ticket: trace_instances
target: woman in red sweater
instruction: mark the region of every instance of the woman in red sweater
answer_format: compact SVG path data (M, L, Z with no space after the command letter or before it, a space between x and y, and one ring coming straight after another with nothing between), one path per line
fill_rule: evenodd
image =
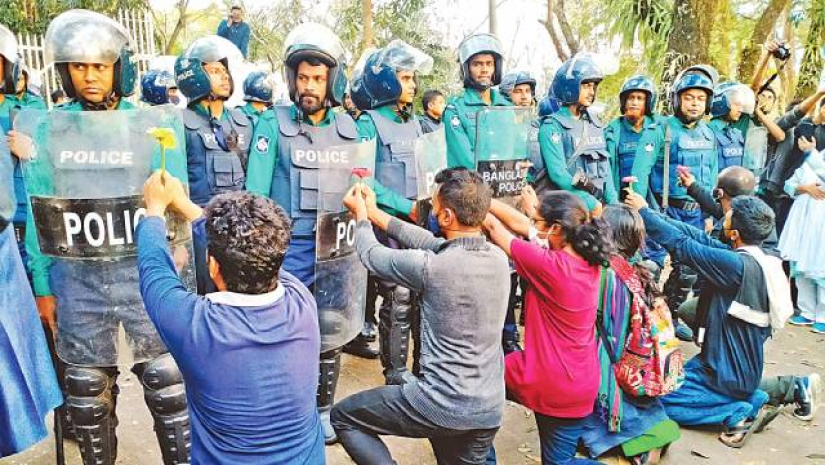
M607 264L613 248L606 223L591 218L585 205L579 198L567 192L556 191L545 194L538 203L533 195L525 195L527 216L495 200L485 226L492 240L513 259L517 272L529 283L525 295L526 320L524 350L507 355L505 379L508 392L519 402L535 412L542 448L542 462L547 464L598 463L584 459L575 459L576 448L583 429L583 419L591 413L597 396L600 378L595 327L600 271L600 266ZM529 242L516 237L512 232L530 238Z

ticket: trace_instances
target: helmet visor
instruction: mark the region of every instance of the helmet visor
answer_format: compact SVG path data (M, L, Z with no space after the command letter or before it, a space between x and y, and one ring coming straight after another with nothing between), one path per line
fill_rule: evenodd
M377 52L373 66L377 68L376 74L381 67L385 66L397 71L412 71L419 74L429 74L432 70L434 59L419 49L408 44L401 40L396 39Z
M95 12L84 10L70 10L60 15L50 23L46 33L44 58L47 64L60 63L90 63L113 64L119 59L124 46L131 46L132 42L128 33L124 27L110 18Z

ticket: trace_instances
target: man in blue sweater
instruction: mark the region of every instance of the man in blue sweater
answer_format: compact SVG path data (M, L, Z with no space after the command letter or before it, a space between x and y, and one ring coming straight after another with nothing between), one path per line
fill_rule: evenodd
M269 199L244 192L234 192L217 196L202 210L188 199L179 180L167 174L156 173L147 181L144 191L147 212L137 229L139 271L142 294L148 314L178 365L185 381L192 428L192 463L321 464L325 462L324 441L315 400L319 361L320 339L316 306L312 293L297 279L280 268L289 243L290 223L283 210ZM219 291L203 296L187 291L177 274L174 261L167 248L164 214L169 205L192 221L196 241L206 239L209 273Z

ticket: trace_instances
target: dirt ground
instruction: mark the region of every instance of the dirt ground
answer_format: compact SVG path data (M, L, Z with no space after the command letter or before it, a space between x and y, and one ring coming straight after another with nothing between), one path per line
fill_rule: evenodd
M825 464L825 411L811 422L802 422L791 416L792 407L787 407L781 416L762 433L754 436L746 447L738 450L728 448L715 439L719 432L712 430L682 429L682 438L673 445L661 463L668 465L698 464L743 465L778 464L785 465L808 464ZM161 460L152 429L151 418L143 402L141 389L134 376L126 370L121 378L121 395L118 402L119 426L119 464L160 464ZM767 343L765 375L821 373L825 372L825 336L814 334L804 328L788 327ZM500 463L506 465L523 465L540 463L537 432L531 412L518 405L510 403L506 408L504 422L496 438L495 443ZM378 360L364 360L344 355L338 398L382 384ZM425 440L385 438L399 465L426 465L435 464L429 445ZM53 437L49 437L26 452L0 461L0 465L27 464L55 464L55 445ZM340 445L327 447L327 461L332 465L352 463ZM76 445L68 443L66 447L67 464L81 464ZM697 351L692 347L685 347L686 355L691 356ZM615 457L603 459L605 463L619 463Z

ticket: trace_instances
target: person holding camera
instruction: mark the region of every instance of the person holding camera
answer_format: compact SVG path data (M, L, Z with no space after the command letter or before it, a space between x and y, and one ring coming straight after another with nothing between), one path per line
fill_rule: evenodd
M250 36L250 28L248 24L243 21L243 9L238 5L233 5L230 10L228 17L220 23L216 33L217 35L225 38L234 44L241 52L246 59L248 55L248 48Z

